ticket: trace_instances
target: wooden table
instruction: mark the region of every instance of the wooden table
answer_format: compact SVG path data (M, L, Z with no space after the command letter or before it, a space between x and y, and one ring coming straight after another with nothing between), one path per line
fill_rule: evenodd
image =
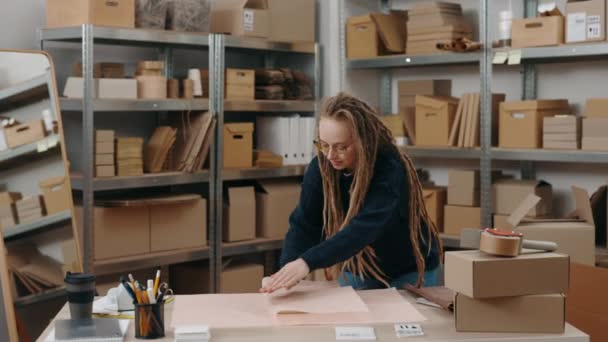
M495 333L463 333L455 331L453 315L447 311L423 305L416 305L416 308L428 319L421 324L426 336L409 339L405 338L396 338L393 324L374 325L377 341L418 341L422 342L435 341L481 342L541 342L545 341L566 342L588 342L590 337L567 323L564 334L517 334ZM253 342L263 341L267 342L304 341L324 342L335 341L335 330L333 326L304 326L300 327L247 328L237 329L211 329L211 341L249 341ZM169 303L166 307L165 321L166 337L155 341L170 342L174 341L173 331L170 327L174 303ZM143 341L134 338L134 326L131 321L125 340L126 342ZM57 314L56 319L69 319L69 313L67 305ZM43 342L53 326L52 321L37 341ZM413 302L414 298L407 293L402 293L406 299Z

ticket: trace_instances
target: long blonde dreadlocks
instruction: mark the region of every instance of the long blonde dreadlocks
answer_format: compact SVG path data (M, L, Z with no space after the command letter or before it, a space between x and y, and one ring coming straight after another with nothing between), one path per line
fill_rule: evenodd
M415 167L409 156L398 148L390 131L379 118L376 111L366 102L345 93L340 93L336 96L327 98L322 105L321 117L344 121L350 124L357 155L356 164L353 171L353 181L350 188L350 199L348 212L343 212L339 186L339 171L335 170L324 155L318 150L319 167L322 177L324 198L323 213L323 227L326 238L330 238L350 223L360 210L370 186L378 153L382 148L400 155L408 177L409 193L409 218L410 240L415 253L418 275L417 286L421 286L424 278L425 260L419 243L425 239L421 232L426 222L429 240L428 246L429 252L434 241L438 244L438 251L442 252L442 245L437 227L429 218L424 203L421 186ZM346 271L363 278L371 276L389 287L386 276L376 263L377 258L374 250L371 246L367 246L353 257L326 270L329 279L335 279Z

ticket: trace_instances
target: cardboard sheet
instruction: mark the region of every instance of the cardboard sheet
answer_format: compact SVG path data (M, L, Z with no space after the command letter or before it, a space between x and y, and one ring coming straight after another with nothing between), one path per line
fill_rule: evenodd
M355 290L351 287L302 288L296 287L291 293L283 296L268 296L269 299L270 311L276 315L293 314L315 314L338 313L365 312L369 311L367 307Z

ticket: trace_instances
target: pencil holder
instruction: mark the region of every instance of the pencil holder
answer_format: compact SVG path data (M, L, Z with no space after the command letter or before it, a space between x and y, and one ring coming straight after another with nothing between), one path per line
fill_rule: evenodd
M155 339L165 337L164 318L164 303L158 303L156 304L135 304L135 337L139 339Z

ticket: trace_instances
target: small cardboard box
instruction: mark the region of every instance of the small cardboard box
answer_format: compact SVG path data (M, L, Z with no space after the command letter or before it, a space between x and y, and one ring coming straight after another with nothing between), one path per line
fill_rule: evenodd
M0 192L0 205L8 205L13 204L18 201L22 199L22 194L17 192Z
M545 46L559 45L564 43L564 16L558 16L536 17L533 18L517 19L512 19L512 47L517 48Z
M608 118L608 98L591 98L586 100L584 115L587 118Z
M95 169L95 177L100 178L105 178L117 176L116 175L115 165L103 165L101 166L96 166Z
M450 170L448 173L448 192L447 205L466 206L471 206L475 207L480 205L480 175L479 170ZM491 173L492 181L494 181L504 176L501 171L492 171Z
M580 143L581 129L580 118L573 115L559 115L552 117L545 117L543 121L543 148L548 149L556 149L565 148L576 149L580 148Z
M399 112L403 119L404 128L413 145L415 142L415 115L416 111L415 104L415 99L416 95L422 95L448 97L451 96L451 91L452 85L451 80L401 80L398 82L399 102Z
M59 177L54 177L40 182L39 185L42 191L46 208L47 214L50 215L70 209L72 203L71 190L67 183L67 179L64 175Z
M563 294L553 294L510 297L479 299L470 298L462 294L455 294L455 316L456 330L460 332L493 332L516 333L563 333L565 324L565 311L566 301Z
M490 255L477 250L467 251L445 252L445 286L455 291L472 298L487 298L547 294L566 293L568 289L569 277L569 259L566 255L554 253L542 253L527 251L514 258L507 258Z
M404 123L400 115L384 115L379 117L384 124L391 132L394 137L405 137Z
M96 154L95 157L95 165L98 166L111 166L115 165L115 158L114 154Z
M604 41L606 33L606 4L605 0L569 0L566 4L566 43L586 42L595 41Z
M14 148L41 140L46 136L46 134L44 126L44 122L41 120L36 120L25 123L16 125L11 127L5 128L5 132L7 144L9 148Z
M566 315L567 321L590 336L592 342L608 341L608 306L608 293L606 290L606 284L608 284L608 270L604 268L591 266L579 265L574 263L571 265L570 288L567 294Z
M542 199L526 214L531 217L538 217L552 215L552 186L548 182L533 180L523 180L505 179L495 182L493 186L494 204L494 213L499 214L505 214L509 215L515 211L529 194L535 194Z
M226 69L226 81L225 98L228 100L255 100L255 71L247 69Z
M115 131L113 130L96 130L95 133L95 142L98 143L114 143L115 137Z
M198 195L182 195L180 196L171 196L167 198L162 205L156 205L150 204L150 248L152 252L183 249L207 246L207 201Z
M423 146L449 146L449 133L454 120L455 113L460 99L449 97L441 97L417 95L415 99L416 111L416 118L415 122L416 130L416 145Z
M253 165L253 146L252 137L254 129L253 123L230 123L224 125L223 141L224 149L224 168L251 168Z
M582 143L582 150L608 151L608 118L600 118L595 117L591 118L583 118Z
M223 241L230 242L253 239L256 237L256 212L255 191L254 187L230 187L227 191L227 199L224 208Z
M348 18L346 23L347 47L347 58L351 59L362 58L371 58L383 55L405 53L406 23L405 12L399 11L394 11L390 14L374 13L366 15Z
M446 203L446 197L447 187L434 186L432 187L427 187L423 188L423 194L425 206L430 218L436 225L440 232L443 232L444 228L444 207Z
M452 236L460 236L462 229L466 228L481 229L481 211L480 207L470 207L446 205L444 208L444 234Z
M258 182L259 186L256 196L256 232L258 237L269 238L275 238L284 237L289 226L289 217L296 207L299 199L301 188L300 183L288 180L267 180Z
M226 33L238 36L243 36L263 38L269 37L270 31L270 15L268 9L268 2L265 0L221 0L213 3L211 15L211 20L210 27L212 32L217 33Z
M542 130L544 117L559 114L566 114L570 112L569 106L567 100L529 100L527 101L512 101L500 103L499 126L499 147L508 148L542 148Z
M270 21L269 40L283 42L314 42L316 39L316 7L315 0L292 0L288 1L280 0L268 0Z
M110 1L104 0L47 0L47 27L51 28L75 26L79 26L85 24L90 24L100 26L135 28L135 0L114 0Z
M95 153L98 154L114 154L115 152L115 146L114 142L96 142L95 147Z
M133 79L124 79L106 78L102 78L98 80L98 98L103 99L138 99L138 89L137 80Z
M167 80L164 76L148 75L139 75L134 77L137 83L137 98L142 99L163 99L167 98Z

